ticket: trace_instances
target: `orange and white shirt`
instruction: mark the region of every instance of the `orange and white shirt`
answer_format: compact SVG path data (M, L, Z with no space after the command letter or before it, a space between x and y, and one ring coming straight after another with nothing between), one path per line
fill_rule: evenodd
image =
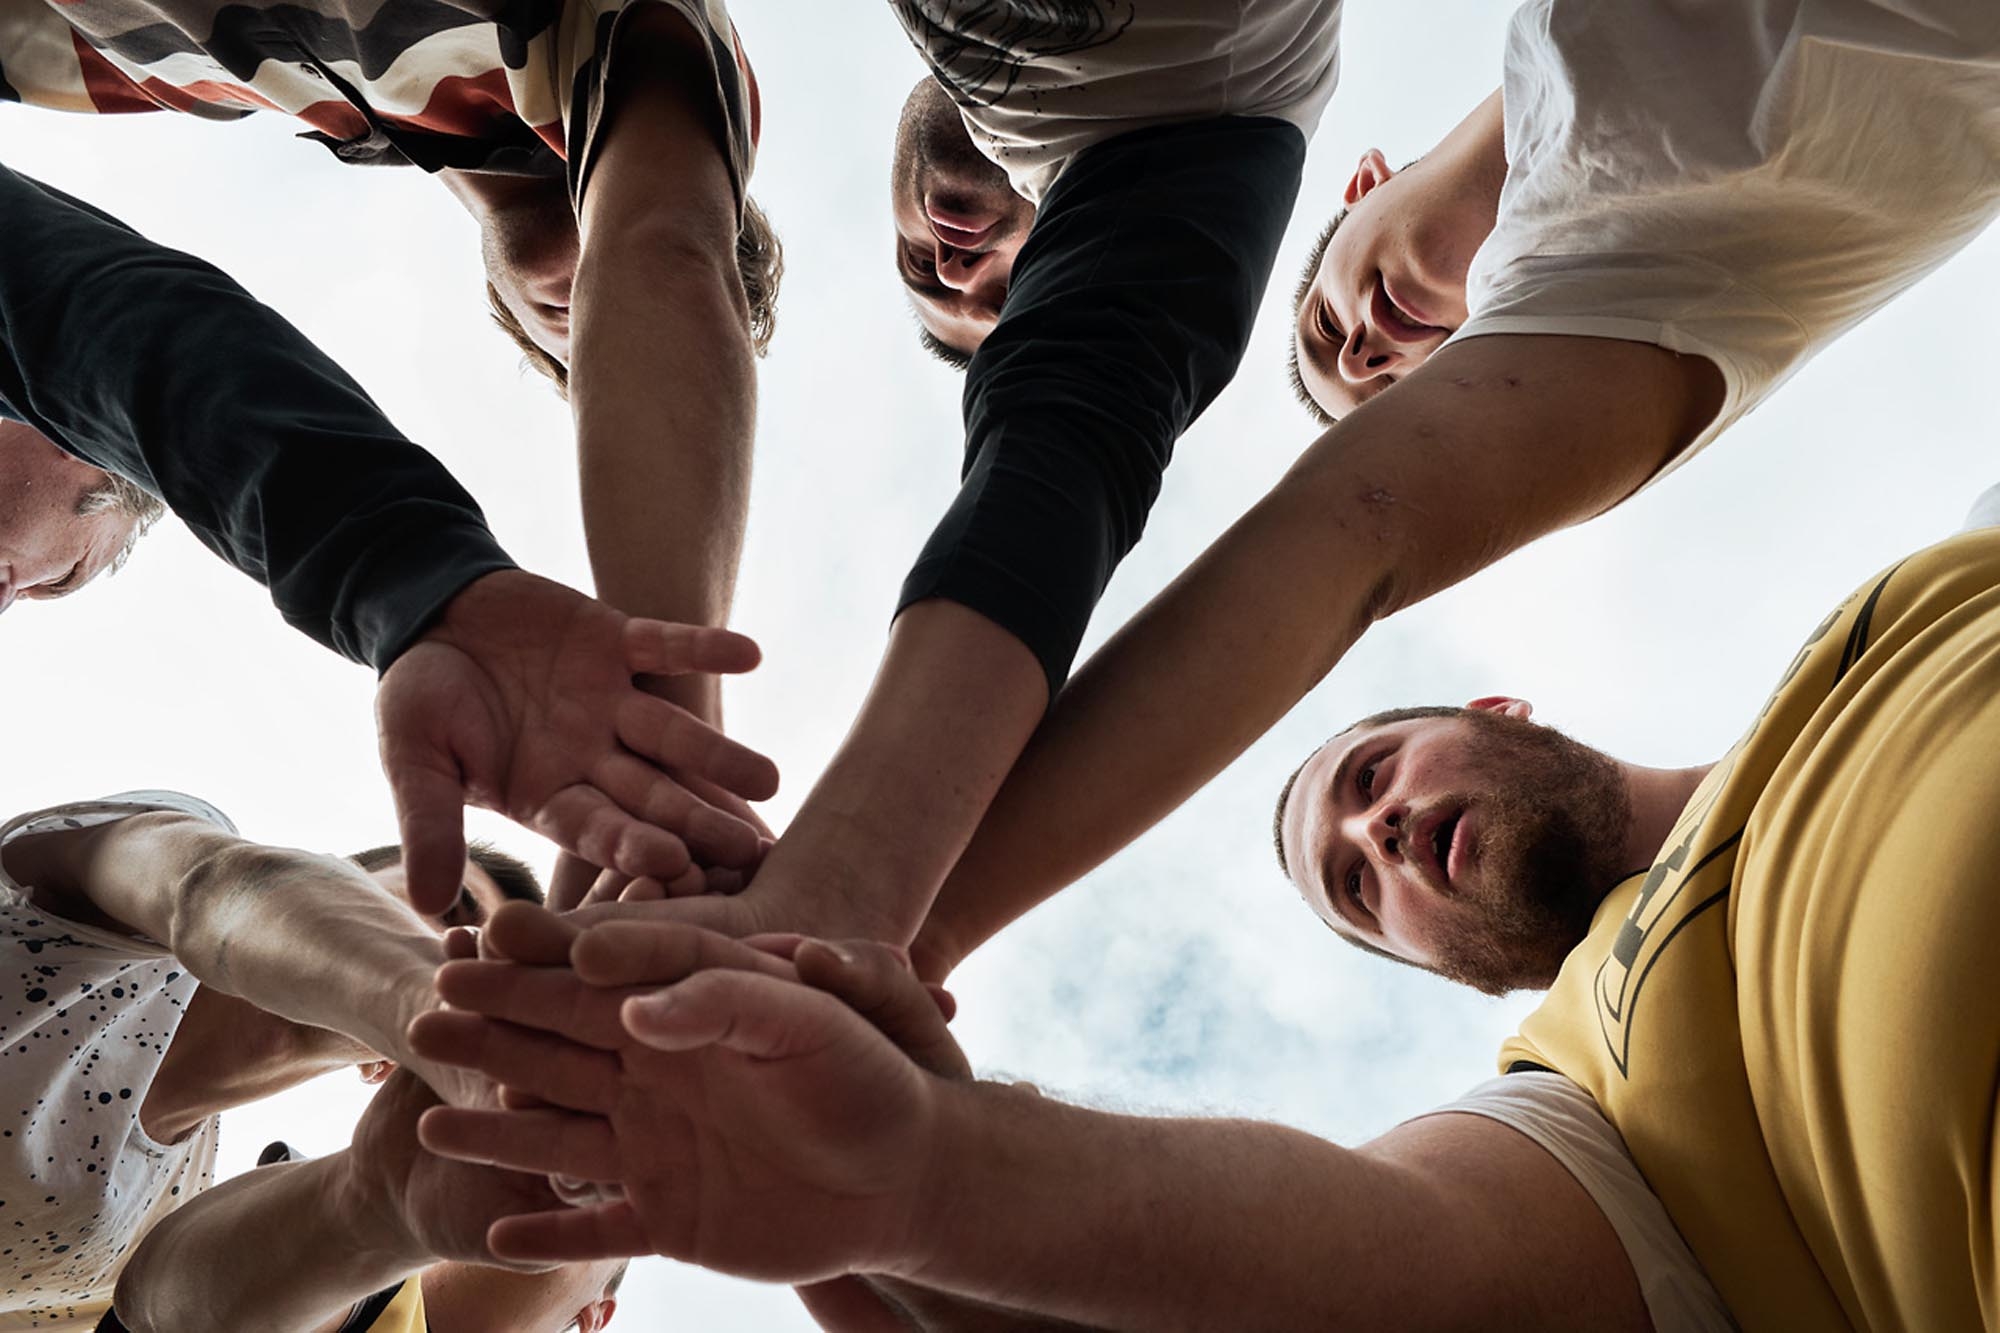
M234 119L265 109L294 115L342 161L549 176L566 174L573 200L580 201L597 142L620 21L636 3L665 4L695 28L710 56L728 160L739 198L750 173L759 130L757 82L722 0L263 0L0 0L0 101L89 113L171 110L216 119Z

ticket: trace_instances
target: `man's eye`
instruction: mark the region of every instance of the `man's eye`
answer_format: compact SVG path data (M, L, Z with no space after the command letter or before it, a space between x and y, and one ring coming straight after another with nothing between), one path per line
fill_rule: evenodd
M1329 306L1322 301L1318 309L1316 320L1320 334L1330 343L1340 344L1345 342L1345 335L1333 321Z
M1364 796L1372 794L1372 790L1375 782L1376 772L1375 766L1369 765L1363 767L1357 775L1357 788Z
M1367 914L1367 909L1362 897L1361 888L1362 884L1361 875L1358 868L1349 872L1346 878L1344 887L1349 898L1352 902L1363 914Z

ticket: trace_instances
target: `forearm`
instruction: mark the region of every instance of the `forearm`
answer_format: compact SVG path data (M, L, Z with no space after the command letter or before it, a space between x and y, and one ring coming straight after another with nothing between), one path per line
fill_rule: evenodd
M905 1327L927 1333L1088 1333L1087 1326L1045 1315L1006 1309L960 1296L889 1278L866 1278L867 1286L902 1320ZM835 1324L835 1333L845 1333Z
M200 982L289 1020L350 1035L386 1058L406 1059L405 1029L410 1019L434 1002L429 979L444 959L442 941L416 914L346 860L249 843L186 816L140 815L102 826L79 841L71 878L101 911L162 943Z
M214 552L266 586L287 621L348 656L385 669L455 593L480 575L513 566L492 538L476 505L437 460L401 435L352 380L294 328L209 264L158 245L81 203L0 168L0 216L8 241L0 250L0 401L62 448L157 493Z
M1309 449L1279 485L1109 642L1070 682L942 891L915 949L928 978L937 980L998 929L1092 869L1178 806L1237 757L1317 684L1373 622L1449 586L1541 535L1609 509L1651 475L1704 420L1693 369L1659 348L1590 338L1482 338L1444 351L1419 375L1346 419Z
M668 75L686 57L678 22L662 12L664 31L629 23L619 42L625 68L640 72L614 84L616 117L590 179L580 222L582 246L572 293L571 399L575 410L586 541L599 598L629 614L682 623L721 625L729 615L748 505L756 389L748 310L735 262L736 210L729 172L702 110ZM709 676L662 683L662 692L711 721L719 716L719 692Z
M1426 1198L1400 1169L1280 1126L1239 1121L1139 1119L1083 1110L1015 1089L983 1084L957 1086L947 1100L935 1156L938 1195L924 1214L927 1253L908 1279L996 1305L1098 1328L1158 1333L1381 1326L1367 1316L1382 1287L1395 1285L1372 1258L1379 1245L1402 1245L1422 1231Z
M946 872L958 856L1046 707L1045 677L1035 657L1020 641L972 610L947 601L930 601L911 607L897 619L877 678L847 739L762 867L757 882L805 885L815 912L812 930L906 943L915 931Z
M127 1263L117 1285L113 1308L132 1333L196 1333L200 1330L253 1328L271 1333L303 1333L335 1323L347 1308L420 1269L426 1260L381 1210L368 1208L347 1176L345 1152L325 1158L256 1169L198 1196L157 1225Z

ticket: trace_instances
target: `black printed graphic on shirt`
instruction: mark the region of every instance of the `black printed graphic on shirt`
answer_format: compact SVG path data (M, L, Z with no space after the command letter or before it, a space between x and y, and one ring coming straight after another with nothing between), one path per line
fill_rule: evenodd
M891 0L901 22L927 56L935 72L961 105L993 106L1003 101L1014 88L1022 68L1031 63L1072 55L1109 44L1133 23L1137 0Z

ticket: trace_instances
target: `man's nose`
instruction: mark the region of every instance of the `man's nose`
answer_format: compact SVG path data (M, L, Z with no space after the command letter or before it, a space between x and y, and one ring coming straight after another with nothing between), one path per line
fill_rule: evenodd
M1383 339L1379 333L1359 321L1341 351L1338 364L1342 377L1350 383L1358 384L1401 369L1407 356L1403 349Z
M1406 830L1410 812L1401 804L1382 803L1355 815L1353 819L1360 826L1355 831L1356 838L1379 858L1386 862L1399 862L1406 854Z
M964 251L939 242L937 250L935 267L939 282L955 291L966 292L972 288L993 259L993 251Z

